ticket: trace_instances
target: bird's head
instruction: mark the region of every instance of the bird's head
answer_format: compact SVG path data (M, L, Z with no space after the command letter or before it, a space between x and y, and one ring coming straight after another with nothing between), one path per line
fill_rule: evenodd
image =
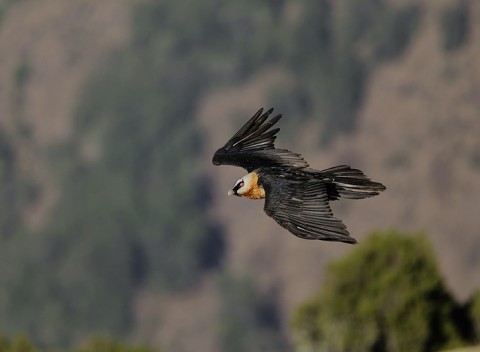
M258 181L258 176L254 173L249 173L237 181L232 189L228 191L228 195L231 195L242 196L249 192L256 184L257 179Z

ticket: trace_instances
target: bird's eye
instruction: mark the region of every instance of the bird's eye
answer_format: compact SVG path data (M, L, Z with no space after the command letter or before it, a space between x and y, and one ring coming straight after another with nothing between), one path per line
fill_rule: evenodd
M244 185L244 181L241 181L239 185L241 187L245 186Z

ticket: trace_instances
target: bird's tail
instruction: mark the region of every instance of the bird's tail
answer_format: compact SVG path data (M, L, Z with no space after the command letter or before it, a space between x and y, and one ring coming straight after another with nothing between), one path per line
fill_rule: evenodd
M324 170L321 172L324 176L327 184L327 191L329 199L333 200L342 197L353 199L361 199L371 197L377 195L386 188L383 184L372 181L361 171L345 165L341 165Z

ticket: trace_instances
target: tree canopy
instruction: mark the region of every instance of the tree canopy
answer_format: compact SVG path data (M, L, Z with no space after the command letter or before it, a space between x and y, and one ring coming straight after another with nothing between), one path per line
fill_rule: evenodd
M344 351L433 351L460 346L472 341L472 327L465 307L456 303L445 287L436 264L434 253L426 237L420 234L401 234L393 231L373 233L348 255L328 266L327 276L318 294L299 308L295 317L294 326L298 339L299 346L308 346L313 350Z

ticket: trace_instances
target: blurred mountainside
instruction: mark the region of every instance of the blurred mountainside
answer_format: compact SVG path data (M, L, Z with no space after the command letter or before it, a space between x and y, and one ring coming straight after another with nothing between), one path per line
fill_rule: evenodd
M480 284L480 237L477 205L480 193L480 5L475 0L344 0L194 1L75 0L0 0L0 258L0 330L6 333L27 332L40 346L71 346L95 331L175 351L289 350L289 324L295 307L319 288L325 264L351 248L342 244L304 241L295 238L263 214L263 203L227 197L227 191L245 170L211 165L211 155L260 107L272 107L283 116L278 146L300 152L313 167L319 169L347 162L388 187L383 195L367 200L335 203L333 209L360 242L371 229L394 228L403 231L424 231L432 241L448 287L460 301L467 299Z

